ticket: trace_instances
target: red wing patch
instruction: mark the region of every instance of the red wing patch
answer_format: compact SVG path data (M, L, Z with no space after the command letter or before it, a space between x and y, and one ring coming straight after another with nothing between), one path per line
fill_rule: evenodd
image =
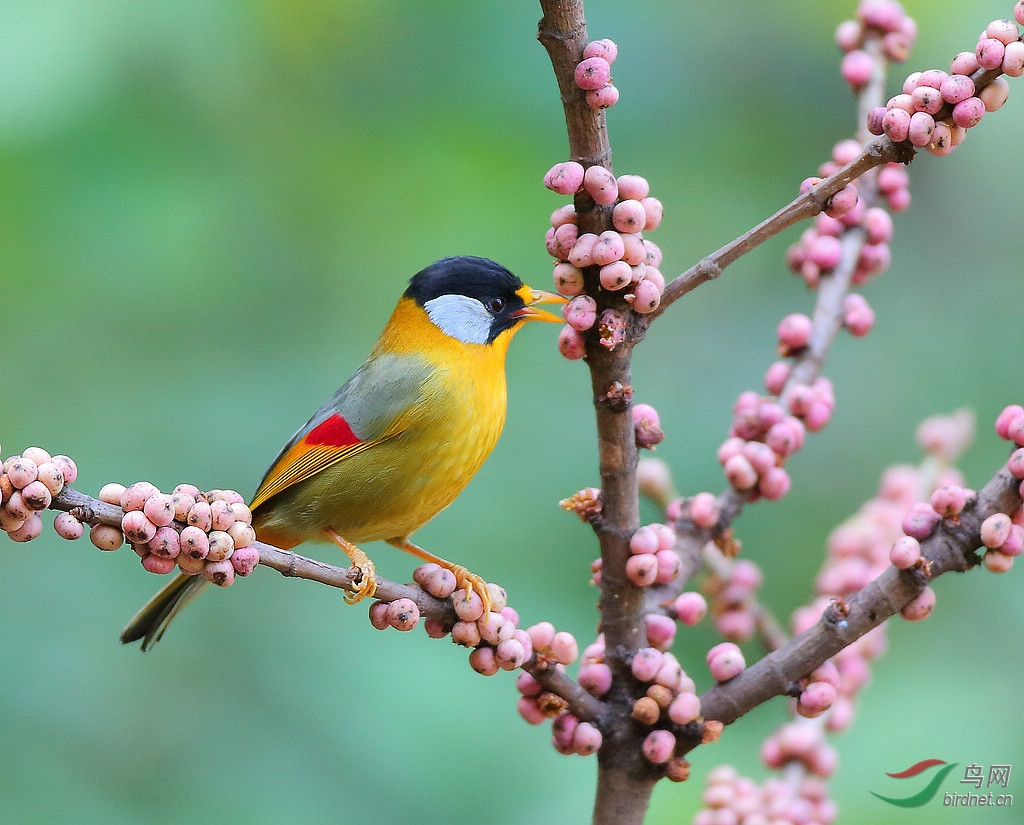
M355 435L347 421L339 414L335 413L307 434L303 440L308 446L329 446L339 448L348 447L358 444L361 440Z
M340 415L335 413L297 441L281 455L267 473L248 506L253 510L288 487L305 480L344 459L373 445L376 441L362 441L355 435L347 421Z

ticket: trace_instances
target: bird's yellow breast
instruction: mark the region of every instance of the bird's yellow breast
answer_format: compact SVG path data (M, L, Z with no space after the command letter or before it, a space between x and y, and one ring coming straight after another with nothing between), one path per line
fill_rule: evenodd
M474 476L496 444L504 424L506 408L505 356L514 328L505 332L489 344L466 344L441 332L414 301L402 298L369 358L385 355L419 360L427 364L418 397L398 416L387 435L367 449L342 460L275 496L260 516L264 526L278 535L289 533L296 543L320 538L323 529L331 528L353 543L406 537L450 504Z

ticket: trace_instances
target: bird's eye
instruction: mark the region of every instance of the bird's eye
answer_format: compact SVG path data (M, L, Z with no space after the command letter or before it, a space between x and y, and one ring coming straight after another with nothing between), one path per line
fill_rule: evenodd
M487 301L486 306L489 312L495 315L500 314L505 307L505 299L501 297L494 297Z

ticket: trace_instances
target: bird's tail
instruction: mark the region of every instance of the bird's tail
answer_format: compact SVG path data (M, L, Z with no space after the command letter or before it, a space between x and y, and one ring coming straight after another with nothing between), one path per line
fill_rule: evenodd
M182 574L177 576L149 600L130 621L120 635L121 642L127 644L142 639L141 650L146 650L160 640L168 626L181 609L199 594L210 582L202 576L187 576Z

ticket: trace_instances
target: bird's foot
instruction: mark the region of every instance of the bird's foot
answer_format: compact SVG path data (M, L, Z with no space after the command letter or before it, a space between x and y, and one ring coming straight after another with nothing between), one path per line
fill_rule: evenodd
M464 591L466 600L469 600L473 591L477 593L483 603L485 617L490 612L492 604L486 584L483 578L460 565L447 562L437 562L443 567L451 571L455 576L458 590Z
M344 598L347 604L355 604L367 597L372 597L375 593L377 585L375 566L368 556L357 546L349 542L333 530L326 530L326 534L345 554L349 559L353 567L359 570L359 577L353 582L351 591L347 592Z
M492 601L484 579L466 568L435 555L404 538L396 538L387 540L392 545L427 562L432 562L453 573L456 579L458 590L464 591L467 601L473 592L477 593L483 603L485 616L491 611Z

